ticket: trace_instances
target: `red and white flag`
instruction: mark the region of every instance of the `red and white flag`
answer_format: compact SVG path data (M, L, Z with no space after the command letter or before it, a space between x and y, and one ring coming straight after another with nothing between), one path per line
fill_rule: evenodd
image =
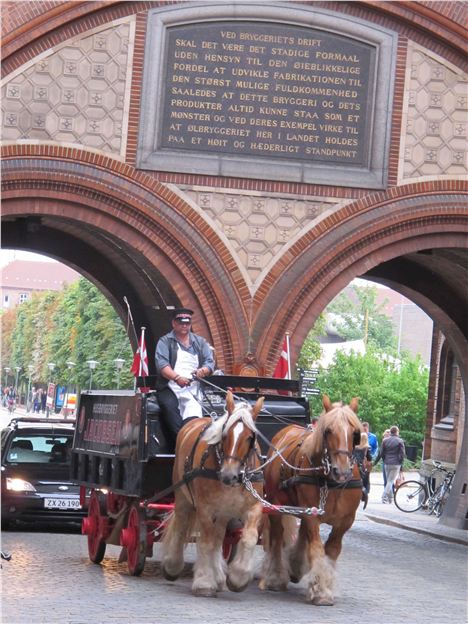
M273 378L287 379L291 379L290 357L289 342L289 334L287 333L284 339L282 350L280 357L273 373Z
M145 327L141 327L141 336L138 348L134 356L133 363L131 368L131 372L136 376L145 377L149 374L147 353L145 341Z

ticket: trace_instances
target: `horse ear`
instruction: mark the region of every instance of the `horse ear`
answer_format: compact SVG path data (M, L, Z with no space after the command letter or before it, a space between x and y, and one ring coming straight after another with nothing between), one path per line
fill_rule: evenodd
M322 398L322 403L324 408L326 412L330 411L332 408L332 404L330 399L328 395L324 394Z
M235 405L233 395L231 391L228 391L226 395L226 408L229 415L231 415L235 409Z
M263 408L264 402L264 398L262 395L257 401L254 407L253 406L252 415L254 421L255 421L258 415Z
M349 406L354 413L357 413L358 409L359 399L359 397L353 397L350 402Z

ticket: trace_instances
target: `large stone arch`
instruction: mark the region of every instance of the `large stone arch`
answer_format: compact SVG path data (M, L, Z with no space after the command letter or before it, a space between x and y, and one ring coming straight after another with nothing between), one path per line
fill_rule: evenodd
M127 314L122 296L127 296L133 307L135 322L149 328L148 336L150 348L168 325L167 306L188 305L196 309L196 327L210 338L217 349L220 366L230 369L245 350L245 335L248 331L244 303L242 299L241 276L213 231L209 240L206 235L209 225L175 194L166 192L155 194L154 181L149 185L132 168L116 163L116 171L97 168L88 162L85 154L82 162L36 158L5 160L3 170L3 243L5 247L14 247L48 254L72 266L87 276L105 292L121 316Z
M461 362L466 357L460 348L459 337L467 337L466 318L463 311L467 305L466 294L461 286L466 278L466 253L468 246L468 215L466 211L466 195L459 192L459 183L433 183L433 192L421 192L419 185L400 187L397 192L383 193L359 201L322 222L319 227L307 233L272 270L270 278L256 296L257 306L252 335L260 359L273 367L278 355L284 332L291 331L293 359L295 359L311 325L330 300L355 277L366 276L390 284L397 290L412 292L412 298L450 333L454 333L454 343ZM417 279L408 271L413 253L457 248L460 255L450 261L450 256L445 260L447 267L438 275L439 287L453 294L448 298L440 295L428 275L418 286ZM434 267L424 268L424 253L419 260L420 279L425 270L434 272ZM268 283L275 283L275 289L267 290Z
M437 321L460 363L466 395L468 374L466 362L467 250L466 200L461 194L466 173L463 157L463 107L466 60L463 2L277 2L273 9L288 21L288 11L302 14L305 27L313 26L315 15L328 13L330 29L342 20L363 26L368 31L386 30L393 42L393 66L386 78L395 86L382 122L388 126L388 170L380 186L341 183L342 179L314 181L262 175L261 166L255 179L242 171L223 176L218 170L174 169L136 170L150 11L176 12L197 4L165 0L5 3L2 22L3 132L3 244L49 254L81 270L104 290L120 314L124 317L123 295L131 300L136 324L149 327L149 349L167 325L166 305L187 304L196 309L196 329L210 337L217 350L219 363L229 372L239 370L245 357L256 358L257 371L272 371L285 330L293 331L294 356L314 319L338 291L356 276L365 276L387 284L409 296ZM109 63L119 64L118 88L107 82L105 87L117 103L94 115L87 78L80 78L81 99L70 88L69 75L57 66L77 58L99 65L100 47L108 35L113 41ZM259 270L248 263L260 244L253 234L246 240L229 236L229 215L215 210L230 201L239 206L245 230L255 230L255 201L269 226L276 226L272 208L284 203L296 209L296 223L267 241ZM223 5L223 13L238 19L245 2L200 2L205 18L207 6ZM114 132L110 137L87 126L103 117ZM40 95L45 74L55 93ZM67 107L66 94L76 103L73 113ZM260 2L254 3L260 11L255 17L267 15ZM68 129L76 122L81 130L67 135ZM466 457L467 433L460 457ZM56 66L46 71L47 58Z

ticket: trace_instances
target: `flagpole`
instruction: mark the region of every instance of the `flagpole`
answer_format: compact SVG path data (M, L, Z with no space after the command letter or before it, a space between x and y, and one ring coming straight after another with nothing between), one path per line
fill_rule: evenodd
M142 375L143 363L143 348L145 343L144 339L145 331L146 327L141 327L141 331L140 350L139 371L139 377L143 376Z
M130 305L126 296L124 296L123 299L127 307L128 313L128 317L131 322L131 323L135 337L137 343L138 345L138 338L133 318L131 311Z
M290 336L289 332L286 332L285 335L286 339L287 351L287 357L288 375L288 379L291 379L291 372L290 353L290 347L289 336Z

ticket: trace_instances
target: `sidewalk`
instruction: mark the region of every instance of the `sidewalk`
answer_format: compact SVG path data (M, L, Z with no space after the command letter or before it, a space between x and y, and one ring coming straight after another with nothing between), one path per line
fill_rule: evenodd
M358 511L358 516L363 515L371 521L430 536L444 541L468 545L468 531L445 526L441 524L438 518L423 511L419 511L412 513L405 513L401 511L393 504L382 504L381 500L383 489L383 480L382 473L376 471L371 473L371 489L367 507L364 511L361 504ZM31 417L46 418L45 414L27 414L25 408L21 406L16 408L13 417ZM11 418L6 408L0 407L0 422L2 427L7 425ZM64 418L59 414L51 413L49 417L51 420ZM68 420L72 421L75 419L68 416ZM410 478L407 472L406 477Z
M362 510L362 504L359 509L358 514L362 514L372 521L423 534L448 542L463 544L468 546L468 531L445 526L441 524L440 519L421 510L413 513L406 513L401 511L393 504L385 504L381 503L381 498L383 490L383 477L381 472L371 472L371 488L368 504L366 510ZM405 477L410 478L407 472Z

